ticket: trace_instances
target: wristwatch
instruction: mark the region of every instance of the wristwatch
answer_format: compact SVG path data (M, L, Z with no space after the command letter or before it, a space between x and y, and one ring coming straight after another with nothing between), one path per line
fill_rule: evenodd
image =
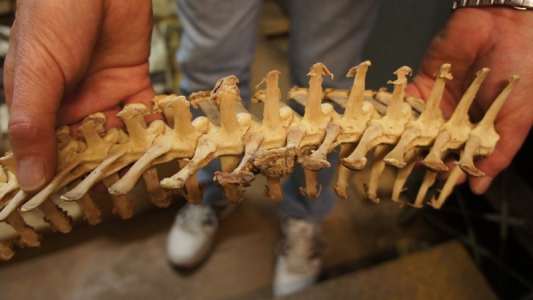
M455 0L453 6L454 10L458 8L469 7L495 6L507 6L512 7L516 9L523 10L533 10L533 0Z

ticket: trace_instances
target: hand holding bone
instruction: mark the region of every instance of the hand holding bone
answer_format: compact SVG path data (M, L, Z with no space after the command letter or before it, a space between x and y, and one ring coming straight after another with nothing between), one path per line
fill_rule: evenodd
M448 83L444 92L441 107L444 116L447 120L456 109L460 100L476 77L476 73L484 68L491 69L490 73L486 78L483 82L468 111L472 122L476 123L480 121L498 95L504 88L511 74L520 74L522 82L530 83L533 78L531 70L533 63L530 50L533 46L533 33L529 30L521 30L533 27L533 12L499 8L467 8L455 10L447 23L431 43L426 53L419 72L405 93L426 100L436 79L432 76L437 68L444 63L450 63L453 67L452 72L454 79ZM511 163L512 159L523 143L533 123L533 103L530 98L533 88L530 84L520 83L512 92L495 118L495 129L500 135L500 140L497 144L493 155L476 163L478 169L486 174L483 178L469 178L471 189L480 195L485 192L494 177Z
M133 0L125 7L121 1L105 0L74 2L65 0L53 1L23 0L17 2L17 16L12 30L9 52L6 58L4 81L7 101L10 112L9 136L12 144L21 188L29 192L36 192L52 179L56 171L57 149L55 127L62 125L76 124L93 112L105 112L107 117L106 128L122 124L115 116L119 112L119 103L142 102L149 104L154 95L148 75L148 63L152 18L150 1Z

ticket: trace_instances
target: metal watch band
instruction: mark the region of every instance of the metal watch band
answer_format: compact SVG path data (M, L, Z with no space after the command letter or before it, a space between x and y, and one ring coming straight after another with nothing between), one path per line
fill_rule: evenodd
M467 7L495 6L499 5L503 6L507 6L515 8L515 9L524 10L528 9L533 10L533 0L455 0L453 6L454 10L458 8Z

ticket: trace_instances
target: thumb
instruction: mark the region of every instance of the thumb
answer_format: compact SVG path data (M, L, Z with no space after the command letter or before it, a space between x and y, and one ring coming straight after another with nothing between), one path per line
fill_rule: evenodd
M485 173L485 176L477 178L470 178L469 182L473 192L477 194L484 194L498 174L510 165L514 157L524 142L528 134L531 122L522 114L530 114L530 110L523 109L524 112L516 112L512 115L502 117L496 125L496 131L499 132L500 138L494 150L488 157L476 161L476 167L480 170Z
M28 111L24 109L29 106L18 106L12 107L11 114L11 119L9 123L8 135L12 145L16 166L17 178L21 189L27 192L37 192L54 176L57 159L57 143L54 128L48 117L35 111Z
M22 55L15 50L10 49L5 62L6 77L5 79L7 93L6 98L10 111L8 134L12 147L14 156L17 176L20 188L27 192L36 192L43 188L45 184L51 180L54 175L57 161L57 140L55 132L56 115L59 103L63 93L63 80L62 76L50 57L45 55L38 55L29 51Z

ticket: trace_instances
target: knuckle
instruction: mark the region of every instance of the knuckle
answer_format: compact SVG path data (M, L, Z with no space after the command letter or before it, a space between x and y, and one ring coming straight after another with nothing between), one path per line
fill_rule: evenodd
M12 143L16 143L20 146L30 145L41 138L43 129L39 124L33 122L21 121L10 121L8 128L8 137Z

